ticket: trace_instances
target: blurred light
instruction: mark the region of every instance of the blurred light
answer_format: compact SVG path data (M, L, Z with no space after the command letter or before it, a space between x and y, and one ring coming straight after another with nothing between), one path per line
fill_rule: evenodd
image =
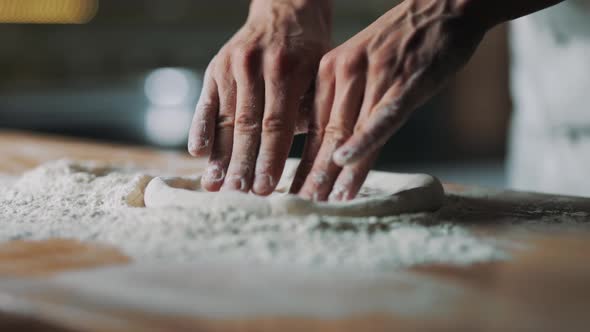
M149 141L157 145L167 147L175 147L186 144L192 116L196 102L202 83L202 78L186 68L159 68L149 73L145 79L144 88L145 94L149 102L145 117L145 132Z
M176 106L189 103L194 99L196 93L200 88L200 83L196 78L194 74L188 70L179 68L162 68L155 70L148 75L145 82L145 93L150 102L155 105L162 106Z
M92 20L97 13L99 2L98 0L0 0L0 23L55 23L68 24L66 23L77 24L86 23Z
M145 121L145 130L147 137L151 142L160 146L173 147L185 144L188 136L192 115L192 108L180 107L152 107L147 110Z

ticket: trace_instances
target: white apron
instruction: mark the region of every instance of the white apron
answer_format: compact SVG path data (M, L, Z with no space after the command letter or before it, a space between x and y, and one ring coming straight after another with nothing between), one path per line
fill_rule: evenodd
M569 0L559 5L513 22L511 34L512 52L512 91L515 110L512 121L510 150L508 168L510 187L522 190L575 195L590 196L590 0Z

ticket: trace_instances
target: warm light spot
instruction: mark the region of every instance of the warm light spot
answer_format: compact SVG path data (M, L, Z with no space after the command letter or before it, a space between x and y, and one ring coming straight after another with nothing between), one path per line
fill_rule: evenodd
M187 140L192 116L192 108L180 107L152 107L147 110L145 120L145 132L150 142L163 147L173 147L185 144Z
M70 24L79 24L86 23L93 19L97 12L98 8L98 0L0 0L0 23L37 23Z

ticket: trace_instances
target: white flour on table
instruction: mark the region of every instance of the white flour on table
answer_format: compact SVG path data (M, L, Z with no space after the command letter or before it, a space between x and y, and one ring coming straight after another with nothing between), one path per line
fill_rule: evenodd
M380 218L327 217L315 215L304 217L280 217L258 218L240 211L233 210L205 213L196 209L178 208L151 208L135 207L142 202L142 189L150 178L146 173L129 168L109 168L90 163L73 162L63 160L46 164L26 173L15 181L0 177L0 241L58 238L68 238L108 244L118 248L138 261L190 262L206 259L236 259L261 263L276 263L315 268L341 267L374 270L383 270L428 263L468 264L508 258L506 254L489 241L472 234L465 227L450 223L436 224L433 214L423 213Z

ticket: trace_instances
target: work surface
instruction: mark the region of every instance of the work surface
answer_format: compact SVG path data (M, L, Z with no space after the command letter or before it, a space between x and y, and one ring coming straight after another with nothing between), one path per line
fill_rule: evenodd
M166 297L157 291L160 284L173 285L178 293L187 292L191 308L177 310L171 307L115 301L106 294L82 292L76 282L105 283L112 270L125 269L130 260L115 248L60 239L37 242L18 241L0 244L0 309L6 310L0 317L0 330L21 330L140 331L188 330L233 331L288 331L429 330L467 330L498 331L532 329L536 331L587 330L590 318L587 314L590 302L590 233L559 224L564 213L581 220L590 217L590 200L511 192L501 193L457 186L446 185L449 200L460 198L468 205L461 214L453 217L477 232L494 234L508 243L507 248L514 248L514 258L508 261L482 264L465 267L439 266L422 266L389 274L361 277L353 271L349 274L294 274L290 271L265 267L206 263L171 271L168 266L152 266L139 269L128 268L119 276L127 281L124 285L138 284L146 302L166 302ZM18 174L43 162L61 158L100 160L141 165L189 174L203 167L203 161L186 158L183 154L168 153L118 146L112 146L20 133L0 133L0 172ZM555 225L544 232L527 233L521 225L548 216L555 219ZM440 213L457 213L451 209Z

